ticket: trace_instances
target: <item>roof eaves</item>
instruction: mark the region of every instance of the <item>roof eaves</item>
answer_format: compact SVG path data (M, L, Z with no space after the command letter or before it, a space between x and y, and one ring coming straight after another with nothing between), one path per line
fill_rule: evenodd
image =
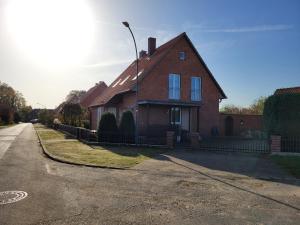
M195 47L189 38L186 34L187 33L183 33L186 35L184 35L186 39L187 39L193 50L196 54L200 61L203 65L208 73L219 90L221 94L224 97L221 99L227 99L227 97L223 90L218 83L211 72L206 64Z

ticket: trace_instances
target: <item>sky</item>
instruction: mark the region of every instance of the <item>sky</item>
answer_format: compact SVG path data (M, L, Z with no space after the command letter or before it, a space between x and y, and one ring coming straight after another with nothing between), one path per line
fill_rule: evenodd
M70 90L87 90L100 81L104 81L109 85L135 58L134 46L129 32L120 22L125 21L129 22L136 37L138 50L147 50L147 40L149 36L156 37L158 46L181 33L186 32L218 82L228 97L221 105L228 104L235 104L241 106L247 106L260 96L269 96L278 88L300 86L300 0L254 0L250 1L242 0L179 0L122 0L19 0L0 0L0 81L8 84L23 94L28 103L34 107L41 107L54 108L62 102Z

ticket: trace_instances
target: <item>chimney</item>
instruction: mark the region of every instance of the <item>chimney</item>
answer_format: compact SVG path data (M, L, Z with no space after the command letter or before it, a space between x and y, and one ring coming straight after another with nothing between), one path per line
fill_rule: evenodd
M150 37L148 39L148 55L150 56L155 52L156 48L156 38Z
M144 58L142 57L146 56L146 51L142 50L139 52L139 58Z

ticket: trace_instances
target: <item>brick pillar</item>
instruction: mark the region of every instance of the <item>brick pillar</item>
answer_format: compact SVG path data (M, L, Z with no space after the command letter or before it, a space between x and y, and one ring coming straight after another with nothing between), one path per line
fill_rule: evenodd
M271 147L271 152L280 152L281 150L281 136L273 135L271 135L271 144L270 149Z
M167 131L166 139L166 143L168 148L173 149L174 147L174 131Z
M194 149L199 149L200 147L200 142L201 138L199 134L200 133L195 132L191 132L190 134L191 144L191 148Z

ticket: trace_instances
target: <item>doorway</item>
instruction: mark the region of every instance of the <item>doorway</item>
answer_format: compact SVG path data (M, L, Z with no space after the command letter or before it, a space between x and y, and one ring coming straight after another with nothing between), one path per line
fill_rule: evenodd
M227 116L225 119L225 136L233 136L234 131L233 133L234 126L233 125L233 120L232 116Z

